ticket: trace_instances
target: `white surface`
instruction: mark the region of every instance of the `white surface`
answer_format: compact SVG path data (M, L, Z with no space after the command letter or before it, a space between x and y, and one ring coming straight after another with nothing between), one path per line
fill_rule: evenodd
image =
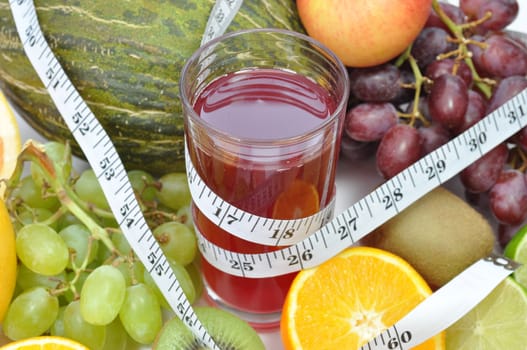
M382 180L380 176L376 172L373 160L353 163L344 158L339 161L337 176L337 193L336 214L340 213L374 189ZM516 20L509 29L523 32L527 32L527 3L523 0L519 0L521 3L519 16ZM262 338L266 344L266 348L272 350L284 350L280 339L279 330L272 332L261 333ZM20 124L23 141L31 138L40 141L44 141L44 139L34 131L19 117ZM76 161L77 166L83 166L82 161ZM451 3L459 3L456 1L448 1Z

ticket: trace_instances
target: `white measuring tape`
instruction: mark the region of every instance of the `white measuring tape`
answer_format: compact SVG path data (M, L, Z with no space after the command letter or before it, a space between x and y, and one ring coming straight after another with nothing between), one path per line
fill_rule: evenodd
M152 234L137 203L133 190L122 162L111 140L67 76L42 33L33 0L10 0L9 2L19 36L23 45L25 52L61 114L98 178L112 211L124 234L134 251L151 275L177 316L185 322L200 341L212 349L219 349L196 316L159 245ZM242 2L241 0L218 1L213 8L209 24L208 37L214 37L222 34L230 22L229 16L223 15L231 12L235 14Z
M223 201L212 192L199 177L191 163L187 161L188 178L195 203L206 216L219 226L230 232L235 225L238 237L244 237L267 234L271 229L276 238L273 245L292 245L284 249L265 254L241 254L227 251L212 244L199 235L200 251L211 264L227 273L250 278L276 276L317 265L351 245L437 186L453 176L526 125L527 90L525 90L473 127L419 161L389 181L326 224L331 212L331 207L310 218L315 224L309 224L304 220L267 220L244 212ZM212 349L219 349L195 315L165 257L147 225L137 203L123 165L109 137L69 79L44 38L32 0L9 0L17 29L27 55L98 178L111 208L127 239L141 261L152 276L174 311L203 343ZM491 256L477 262L427 299L399 322L371 341L364 349L408 349L449 326L480 301L517 266L503 257ZM223 33L241 5L241 0L218 0L213 8L204 38L205 42ZM477 285L464 285L468 277L477 279ZM210 195L199 195L206 192Z
M291 245L286 248L271 252L259 254L242 254L226 250L211 243L198 231L199 245L202 255L215 267L229 274L251 278L258 278L282 275L318 265L353 244L436 187L450 179L462 170L527 125L527 89L526 89L475 125L446 144L426 156L380 186L375 190L313 233L313 217L294 220L280 220L258 217L242 210L224 201L211 190L199 176L188 155L186 165L191 192L195 204L206 217L224 230L246 240L269 245ZM317 222L325 221L327 212L320 212L324 214L317 218Z

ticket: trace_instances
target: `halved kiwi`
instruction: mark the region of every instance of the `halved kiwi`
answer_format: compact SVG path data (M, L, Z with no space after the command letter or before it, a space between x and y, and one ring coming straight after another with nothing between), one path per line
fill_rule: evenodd
M246 322L238 317L224 310L207 306L199 306L194 308L197 317L213 338L218 346L223 350L265 350L265 347L257 332ZM196 337L177 316L166 322L156 339L153 345L153 350L205 350Z

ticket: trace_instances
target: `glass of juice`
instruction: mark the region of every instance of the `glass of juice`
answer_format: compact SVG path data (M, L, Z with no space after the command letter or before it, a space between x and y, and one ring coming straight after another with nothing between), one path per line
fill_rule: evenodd
M206 185L221 199L238 208L255 215L273 219L294 219L306 217L319 212L331 202L335 194L334 182L341 135L349 91L349 82L346 68L334 54L312 38L299 33L278 29L253 29L228 33L204 45L190 57L183 69L180 82L180 92L184 115L187 147L193 166ZM202 259L202 271L205 281L208 301L236 313L257 328L278 327L282 306L295 273L263 278L247 278L235 276L221 271L205 259ZM222 248L239 253L264 253L283 248L250 242L232 235L211 222L195 205L192 210L195 227L206 240Z

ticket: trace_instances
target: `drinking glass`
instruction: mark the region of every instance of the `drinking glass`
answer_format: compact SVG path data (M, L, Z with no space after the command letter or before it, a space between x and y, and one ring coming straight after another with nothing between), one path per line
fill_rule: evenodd
M180 78L180 93L185 121L186 145L193 165L202 180L218 197L232 205L252 214L271 219L297 219L317 213L331 202L335 194L335 173L343 124L349 92L349 80L345 66L333 53L313 39L300 33L279 29L263 28L228 33L200 47L187 61ZM274 277L248 278L234 276L219 270L209 261L202 259L201 267L206 287L206 296L210 302L234 312L257 328L278 327L284 299L295 274L291 273ZM194 205L192 211L195 228L208 241L222 248L239 253L264 253L283 248L250 242L235 236L215 225Z

